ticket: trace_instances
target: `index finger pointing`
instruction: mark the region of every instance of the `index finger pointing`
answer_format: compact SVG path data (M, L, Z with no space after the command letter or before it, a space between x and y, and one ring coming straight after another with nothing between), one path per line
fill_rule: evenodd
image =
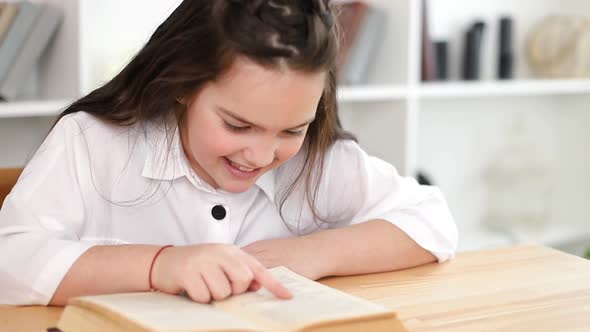
M250 264L252 271L254 275L254 280L256 280L261 286L265 288L278 298L285 299L290 299L293 297L292 293L273 276L266 268L256 261L255 263Z

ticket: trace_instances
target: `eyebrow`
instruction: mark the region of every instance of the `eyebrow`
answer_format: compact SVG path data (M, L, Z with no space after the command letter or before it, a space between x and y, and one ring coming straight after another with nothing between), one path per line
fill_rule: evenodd
M247 125L258 128L262 128L262 126L253 123L241 117L222 107L218 106L218 110L226 115L231 117ZM315 120L315 115L314 117L310 119L299 125L287 129L285 130L290 130L302 127L307 125L311 123Z

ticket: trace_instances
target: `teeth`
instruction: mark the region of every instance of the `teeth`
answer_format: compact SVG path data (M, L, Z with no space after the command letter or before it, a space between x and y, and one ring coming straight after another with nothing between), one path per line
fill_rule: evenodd
M254 170L255 169L250 169L240 166L239 165L238 169L245 172L250 172Z
M237 164L232 161L230 161L231 165L236 168L240 170L241 171L246 172L250 172L254 170L254 169L247 168Z

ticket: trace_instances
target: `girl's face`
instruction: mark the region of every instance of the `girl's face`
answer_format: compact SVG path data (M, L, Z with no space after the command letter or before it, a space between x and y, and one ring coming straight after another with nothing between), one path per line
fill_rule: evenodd
M205 84L202 89L189 100L184 100L187 105L187 113L179 128L184 151L192 167L200 177L215 188L219 188L228 192L238 193L248 190L262 174L282 164L295 155L301 147L310 124L314 119L319 101L323 91L326 77L326 73L303 73L288 69L270 70L244 59L238 59L226 74L219 80Z

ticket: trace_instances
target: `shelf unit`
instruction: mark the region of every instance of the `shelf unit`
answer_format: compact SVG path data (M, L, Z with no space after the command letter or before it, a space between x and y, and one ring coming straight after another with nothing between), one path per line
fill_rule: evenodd
M472 83L468 82L438 83L426 83L421 86L418 93L420 98L427 99L462 98L512 97L524 96L528 97L541 96L590 95L590 80L519 80L517 81L493 82Z
M414 87L410 87L399 85L344 86L339 88L337 96L341 104L360 104L399 101L407 100L414 95L417 100L444 99L480 98L532 96L563 96L590 95L590 80L575 79L577 80L524 80L518 81L474 83L470 82L436 83L424 83ZM0 103L0 118L42 117L55 116L74 99L57 99L55 100L40 100Z
M58 115L62 109L72 102L71 100L46 100L42 101L27 101L6 103L0 104L0 118L16 118L39 117L52 117Z
M337 96L340 103L363 103L386 102L390 101L403 100L407 98L409 93L407 88L405 86L395 85L369 85L365 86L347 86L339 88Z
M462 239L460 250L467 250L523 242L536 242L559 247L571 241L590 241L590 212L586 206L590 198L590 157L587 152L590 145L590 135L587 129L590 122L590 80L538 80L530 71L522 54L527 32L545 15L557 13L572 14L590 12L590 2L582 0L483 0L476 3L465 0L429 0L429 22L433 38L450 40L451 80L447 82L421 83L420 79L421 27L422 2L418 0L367 0L387 15L387 33L381 41L365 85L340 87L338 95L343 125L357 135L361 144L368 152L393 163L402 174L413 175L419 170L428 174L443 191L456 218ZM21 165L44 137L53 119L67 104L91 90L117 71L180 0L35 0L50 2L64 9L65 19L52 45L40 63L35 80L41 93L41 100L0 104L0 140L9 143L0 145L0 167ZM546 226L516 234L509 229L503 232L489 231L484 221L490 194L485 179L486 170L498 160L497 154L509 143L510 127L523 122L541 156L550 157L546 180L552 189ZM464 82L457 80L459 40L467 26L477 17L489 23L484 38L483 79L478 82ZM514 17L516 24L515 46L518 56L515 81L493 80L497 19L506 14ZM142 8L140 16L135 13L138 6ZM21 139L22 133L30 133L26 139Z

